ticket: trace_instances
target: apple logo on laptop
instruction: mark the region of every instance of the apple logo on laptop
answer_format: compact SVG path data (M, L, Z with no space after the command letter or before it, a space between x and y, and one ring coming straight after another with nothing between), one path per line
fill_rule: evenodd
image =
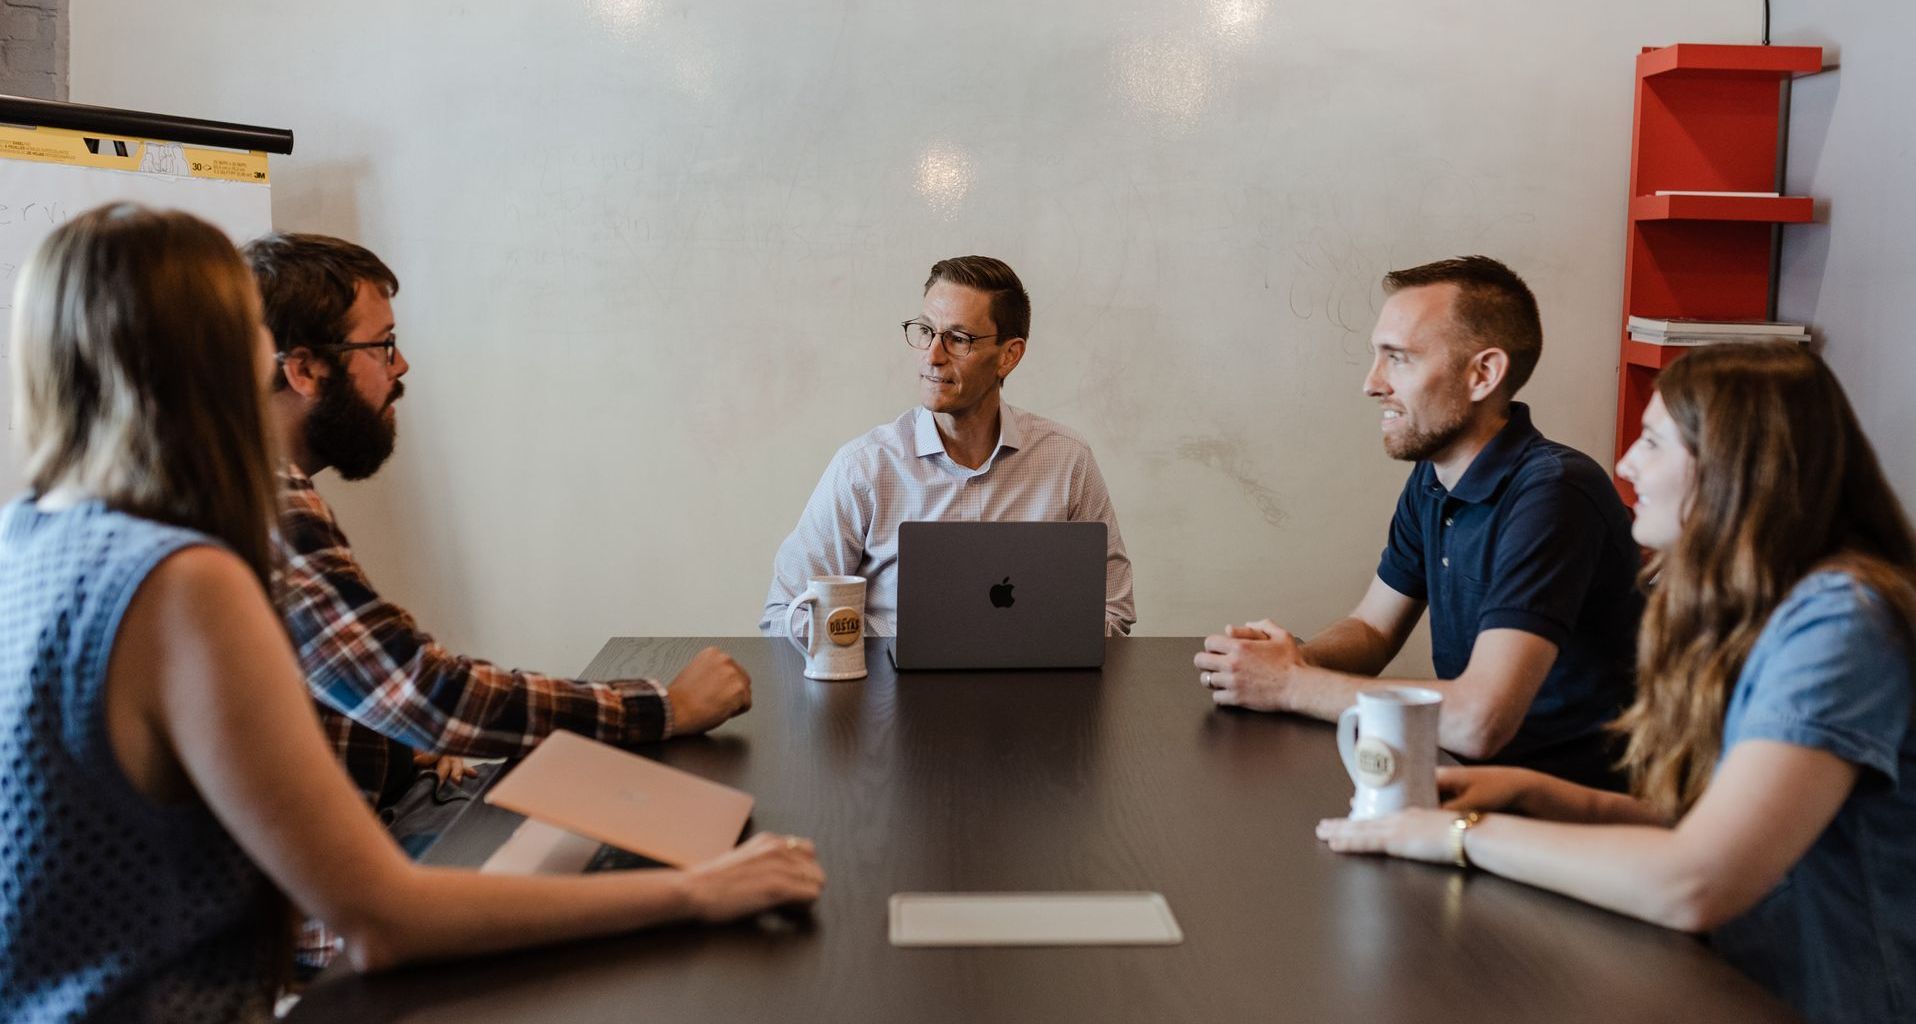
M1002 583L991 586L989 593L989 598L992 605L999 608L1007 608L1014 604L1013 590L1015 585L1011 583L1009 577L1005 577Z

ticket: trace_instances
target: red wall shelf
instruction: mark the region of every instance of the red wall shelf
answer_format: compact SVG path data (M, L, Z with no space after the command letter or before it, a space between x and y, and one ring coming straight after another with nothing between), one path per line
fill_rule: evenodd
M1743 77L1783 77L1817 72L1822 68L1820 47L1753 46L1749 45L1684 43L1644 49L1638 60L1639 78L1652 78L1665 75L1717 75Z
M1641 367L1653 370L1660 370L1682 356L1688 350L1688 346L1661 345L1626 339L1623 344L1622 357L1624 364L1629 367Z
M1620 459L1639 433L1641 416L1651 397L1657 372L1685 354L1689 348L1630 341L1627 318L1765 319L1770 314L1773 224L1810 222L1816 214L1813 198L1801 196L1655 195L1657 191L1766 192L1777 189L1782 83L1788 78L1822 69L1822 48L1687 43L1644 50L1637 58L1624 293L1620 344L1616 457ZM1634 499L1628 486L1618 481L1627 502Z
M1631 200L1630 217L1637 221L1673 220L1758 221L1772 223L1798 223L1813 219L1813 201L1810 197L1788 196L1763 197L1725 196L1676 196L1638 195Z

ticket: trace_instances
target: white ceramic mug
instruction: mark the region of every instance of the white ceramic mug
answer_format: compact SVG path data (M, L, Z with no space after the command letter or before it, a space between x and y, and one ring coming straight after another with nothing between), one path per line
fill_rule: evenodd
M809 678L823 680L846 680L864 678L867 674L863 642L866 579L858 576L822 576L812 578L803 594L793 601L788 610L788 638L806 657L805 675ZM809 611L807 631L802 641L797 628L800 612Z
M1338 722L1338 747L1347 771L1356 786L1350 817L1354 819L1375 818L1411 808L1434 808L1439 806L1435 779L1438 733L1442 694L1433 689L1389 685L1359 692L1356 703L1343 711Z

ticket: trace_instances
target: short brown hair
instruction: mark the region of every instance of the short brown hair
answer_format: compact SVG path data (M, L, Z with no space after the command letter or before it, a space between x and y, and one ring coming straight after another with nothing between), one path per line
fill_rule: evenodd
M392 270L368 249L340 238L316 234L272 232L250 242L242 249L255 277L263 305L264 320L280 353L343 342L347 332L347 317L357 297L358 284L363 281L382 287L389 299L399 291L399 282ZM283 371L276 380L275 389L286 387Z
M1031 310L1029 297L1015 272L1003 261L992 257L972 255L941 260L934 264L924 286L926 292L940 280L982 291L990 295L990 311L1000 339L1028 338Z
M225 543L265 586L270 568L269 530L276 490L259 373L258 306L246 265L222 231L187 214L120 203L89 210L55 230L30 257L17 284L12 334L16 354L13 393L22 418L19 439L29 485L40 494L68 486L129 514L200 531Z
M1458 294L1453 308L1457 334L1469 347L1470 355L1489 347L1503 350L1510 360L1502 391L1506 399L1512 398L1530 378L1541 355L1542 331L1537 301L1525 282L1502 262L1479 254L1441 260L1387 273L1382 280L1385 293L1391 295L1403 289L1449 283L1457 286Z

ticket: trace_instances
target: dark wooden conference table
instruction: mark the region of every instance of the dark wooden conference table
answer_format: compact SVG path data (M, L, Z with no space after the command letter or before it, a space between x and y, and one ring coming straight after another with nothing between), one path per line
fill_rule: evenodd
M830 882L808 920L775 915L722 927L678 926L628 936L362 977L337 969L311 987L292 1021L524 1022L651 1021L1036 1021L1685 1022L1795 1021L1789 1009L1692 939L1499 878L1442 866L1332 854L1313 837L1315 822L1346 809L1352 792L1327 724L1213 707L1190 665L1196 639L1114 638L1103 672L895 673L879 640L867 640L868 679L833 683L804 679L800 655L782 639L611 639L584 673L588 678L671 677L708 642L731 652L754 678L754 709L706 737L673 740L644 754L756 795L752 828L814 836ZM1184 932L1182 945L1163 947L907 949L888 945L888 897L899 891L1093 891L1161 891ZM426 855L429 862L477 865L513 830L519 817L476 802Z

